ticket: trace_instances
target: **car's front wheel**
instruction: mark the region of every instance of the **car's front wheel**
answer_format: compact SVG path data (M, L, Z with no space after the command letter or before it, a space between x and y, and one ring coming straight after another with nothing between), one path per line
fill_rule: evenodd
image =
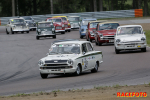
M82 71L81 72L81 67L78 65L76 70L75 75L80 75Z
M39 36L36 36L36 39L39 40Z
M81 39L83 39L83 36L80 36Z
M43 79L47 78L48 74L44 74L40 73L42 79L43 77Z
M54 35L53 38L56 38L56 35Z
M116 55L117 54L119 54L120 50L119 50L115 48Z
M6 34L10 34L9 33L6 28Z
M26 32L29 33L29 31Z
M99 71L98 70L99 64L96 62L94 69L91 70L92 73L95 72Z
M146 48L142 48L141 50L142 52L146 52Z
M11 34L14 34L13 30L11 28Z

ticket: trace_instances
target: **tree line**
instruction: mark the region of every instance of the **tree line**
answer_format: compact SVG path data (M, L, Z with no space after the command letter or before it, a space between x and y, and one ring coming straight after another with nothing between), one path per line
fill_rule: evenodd
M53 14L68 13L76 13L81 12L106 11L122 10L139 9L143 9L144 15L145 16L146 16L150 15L149 11L150 9L150 0L14 0L15 8L14 6L15 12L15 16L24 16L37 15L41 15L55 13ZM13 0L0 0L0 17L8 17L12 16L12 4Z

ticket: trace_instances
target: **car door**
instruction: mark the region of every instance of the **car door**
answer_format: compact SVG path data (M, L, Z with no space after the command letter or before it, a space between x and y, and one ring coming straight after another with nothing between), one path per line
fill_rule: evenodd
M83 56L81 60L82 60L82 70L85 71L91 68L88 67L90 67L89 63L90 64L88 59L89 57L89 55L86 43L83 43L82 46L82 52Z

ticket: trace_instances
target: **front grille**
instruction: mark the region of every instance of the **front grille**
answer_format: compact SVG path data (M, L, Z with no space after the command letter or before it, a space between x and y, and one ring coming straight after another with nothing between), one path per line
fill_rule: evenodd
M52 34L52 31L43 31L40 33L45 34Z
M74 68L71 66L62 66L58 67L41 67L41 69L63 69Z
M61 26L57 26L56 29L62 29L62 27Z
M65 66L69 64L67 64L46 64L43 66Z
M114 39L114 36L105 36L102 38L107 39Z
M140 41L129 41L125 42L121 42L124 43L133 43L142 42Z
M68 25L65 25L65 27L68 27Z
M48 60L44 62L47 63L58 63L56 64L61 63L67 63L67 60Z

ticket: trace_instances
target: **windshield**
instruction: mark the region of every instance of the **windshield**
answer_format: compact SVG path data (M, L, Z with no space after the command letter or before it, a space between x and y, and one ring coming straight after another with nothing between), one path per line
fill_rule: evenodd
M30 17L22 17L26 20L32 20L32 18Z
M67 21L67 18L66 17L62 17L61 16L62 20Z
M55 22L62 22L61 19L49 19L46 21Z
M96 28L97 24L101 22L92 22L94 23L90 23L90 28Z
M80 45L78 44L61 44L55 45L56 44L52 45L52 46L49 53L50 55L57 54L80 54Z
M22 19L12 19L11 22L11 23L15 24L14 23L16 24L17 23L24 23L24 20Z
M68 17L69 21L78 21L79 23L80 19L79 17L78 17Z
M82 25L88 25L88 22L93 21L95 20L84 20L83 22L82 20Z
M121 27L123 28L119 28L117 32L118 35L131 34L142 34L142 28L140 27Z
M54 27L53 23L38 23L38 26L39 28L44 27Z
M116 28L120 25L117 23L107 23L105 24L100 24L99 26L99 30L105 30L118 29Z

